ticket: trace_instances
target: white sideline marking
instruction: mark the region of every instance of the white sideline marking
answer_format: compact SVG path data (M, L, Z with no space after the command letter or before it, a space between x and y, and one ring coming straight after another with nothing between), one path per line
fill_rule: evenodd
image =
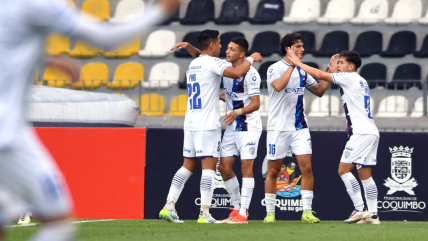
M75 221L71 222L74 224L85 223L97 222L101 222L114 221L114 219L102 219L100 220L91 220L79 221ZM7 228L24 227L35 226L39 224L40 223L32 223L28 224L16 225L4 226Z

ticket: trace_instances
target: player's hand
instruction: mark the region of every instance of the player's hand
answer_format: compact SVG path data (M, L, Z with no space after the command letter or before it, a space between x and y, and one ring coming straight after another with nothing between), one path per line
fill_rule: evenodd
M287 56L294 66L298 66L302 63L301 62L300 58L296 56L294 47L293 47L286 49L287 51Z
M231 111L231 112L225 115L224 121L225 125L229 126L232 125L235 120L236 120L237 116L238 116L236 111Z
M288 57L289 58L291 53L293 52L294 53L291 48L293 48L294 51L294 47L286 47L287 58ZM297 66L292 62L291 62L290 66L294 68L295 67Z
M181 49L185 49L189 46L191 45L187 42L180 42L176 44L170 49L170 51L174 51L176 48Z
M253 58L255 62L261 63L263 60L263 59L260 53L256 52L252 54L248 57L250 57Z
M337 63L339 56L339 54L336 54L332 56L329 63L328 67L330 71L330 73L337 73Z
M165 12L166 13L169 15L174 14L177 9L179 6L181 1L179 0L157 0L158 3Z
M66 72L70 75L71 79L71 82L74 83L78 82L80 79L80 65L75 61L63 61L55 58L51 58L47 60L47 65L60 70Z

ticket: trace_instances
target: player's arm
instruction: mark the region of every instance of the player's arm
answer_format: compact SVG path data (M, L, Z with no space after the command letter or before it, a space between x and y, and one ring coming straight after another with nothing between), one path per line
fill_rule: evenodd
M232 125L233 123L239 115L243 115L253 113L251 112L257 111L260 107L260 96L258 95L254 96L252 96L250 97L252 102L247 106L243 108L238 109L230 112L231 113L226 114L224 120L225 124L228 126Z
M225 92L224 91L220 93L219 96L219 100L222 100L224 103L226 101Z
M271 84L275 91L279 92L283 90L288 84L292 73L295 67L296 66L289 66L289 67L283 75L278 79L274 80Z
M53 67L62 71L65 72L69 73L71 77L71 82L73 82L74 83L79 81L80 75L80 68L77 63L73 62L69 62L61 60L57 58L51 57L50 57L46 60L46 64L49 66Z
M317 83L309 88L308 89L310 92L319 97L322 97L328 88L330 84L330 82L326 81L322 81L318 83ZM328 69L327 73L333 73L333 71L337 72L337 60L339 55L337 54L331 57L329 65L329 69Z
M248 57L247 58L241 65L234 67L226 67L223 72L222 76L227 77L233 79L238 79L240 78L247 73L253 62L257 62L260 63L263 61L262 57L259 53L255 52Z
M172 47L170 51L172 51L176 49L177 48L181 49L185 49L193 58L198 58L201 52L200 50L189 43L187 42L179 42Z

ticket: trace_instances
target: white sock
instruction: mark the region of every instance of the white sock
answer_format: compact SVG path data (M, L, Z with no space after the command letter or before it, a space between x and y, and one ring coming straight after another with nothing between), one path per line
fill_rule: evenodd
M206 170L202 170L201 182L200 183L201 203L201 212L203 206L210 207L211 205L212 198L214 189L212 187L215 175L215 171L207 169Z
M167 210L171 211L175 210L175 204L177 201L183 189L185 184L189 178L192 174L189 170L184 167L181 167L176 173L173 178L172 181L171 185L167 198L167 202L165 206Z
M265 200L267 215L272 214L276 215L275 214L275 210L276 194L265 193Z
M301 190L301 196L303 203L303 213L305 213L312 210L312 204L313 196L313 191L307 190Z
M236 176L234 176L234 177L224 182L226 190L227 190L231 199L232 205L233 205L235 210L240 210L241 196L239 189L239 183Z
M365 180L361 180L364 188L366 201L367 203L368 210L371 215L377 215L377 206L378 192L376 184L371 176L369 179Z
M47 240L64 241L71 241L75 239L74 231L75 231L74 225L69 221L71 220L58 220L60 221L56 221L43 224L39 229L30 239L30 241L43 241Z
M350 197L354 204L356 210L361 211L363 211L364 207L364 203L362 198L360 185L354 175L350 172L341 176L342 179L347 189L347 191Z
M239 214L245 217L247 217L247 211L249 208L253 192L255 184L254 178L243 178L242 181L242 189L241 206Z

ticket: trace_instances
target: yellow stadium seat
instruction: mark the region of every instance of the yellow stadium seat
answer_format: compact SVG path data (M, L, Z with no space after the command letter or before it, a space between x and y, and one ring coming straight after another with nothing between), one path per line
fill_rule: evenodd
M147 95L142 95L140 99L141 99L142 104L140 106L141 115L152 116L163 116L164 114L164 97L157 94L145 94ZM136 101L139 106L139 100Z
M67 37L62 35L56 34L50 34L47 39L46 46L46 52L51 55L57 56L58 55L65 54L69 51L70 47L70 39Z
M61 70L60 69L49 66L48 65L44 73L43 80L46 81L47 81L47 85L53 87L63 88L66 82L69 82L71 79L71 77L69 73Z
M140 41L141 43L140 37L138 37L130 43L112 50L108 52L105 52L104 55L107 58L128 58L132 56L133 55L137 55L139 50L140 50Z
M178 96L177 96L172 100L170 108L170 113L169 111L168 116L185 116L187 108L188 95L187 94L183 94Z
M110 4L108 0L88 0L83 3L82 8L82 12L84 12L92 16L101 20L106 21L109 19L110 15Z
M75 83L67 82L67 85L72 87L76 89L96 89L100 87L103 82L108 81L108 68L106 64L102 63L88 63L83 66L81 70L80 78L79 82Z
M101 55L103 51L102 50L102 49L91 46L79 40L76 43L75 47L74 49L69 51L69 55L72 57L79 58L92 58L96 56L97 55Z
M120 89L125 89L125 90L134 88L138 86L140 80L141 81L144 77L144 68L141 64L137 63L130 62L128 63L124 63L120 65L116 68L115 75L113 81L111 82L106 81L105 84L108 88L117 90Z

